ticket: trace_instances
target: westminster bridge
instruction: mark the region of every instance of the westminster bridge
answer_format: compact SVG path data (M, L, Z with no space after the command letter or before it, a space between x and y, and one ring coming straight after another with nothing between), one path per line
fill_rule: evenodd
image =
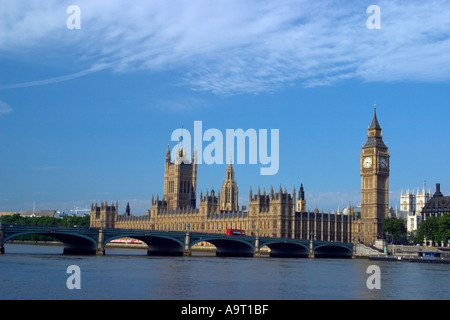
M298 239L231 235L192 232L124 229L110 229L40 226L8 225L2 224L0 228L0 254L5 253L4 244L10 240L23 235L46 235L61 241L64 245L64 254L90 254L105 255L105 245L115 239L127 237L140 240L148 245L148 255L181 256L191 256L191 247L200 242L209 242L217 248L216 256L233 256L256 257L260 256L260 249L265 246L270 247L270 257L307 257L312 258L316 257L331 258L351 258L354 250L352 243L318 241Z

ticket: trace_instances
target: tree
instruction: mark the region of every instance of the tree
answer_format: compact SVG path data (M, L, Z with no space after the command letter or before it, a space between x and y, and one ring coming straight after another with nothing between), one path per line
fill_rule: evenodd
M61 218L47 217L21 217L20 214L14 214L14 215L2 217L2 223L12 225L27 225L50 226L58 226L71 227L75 226L82 227L90 227L90 216L86 215L81 217L77 216L73 216Z
M441 242L445 244L448 244L448 240L450 239L450 214L446 213L445 213L440 217L438 219L438 226L436 234L436 241Z
M13 215L7 216L3 216L2 219L2 224L10 224L8 225L20 224L20 223L22 219L18 213Z
M423 243L423 242L425 238L428 240L435 241L437 237L439 226L438 222L438 218L434 217L427 217L426 220L422 221L419 226L417 238L419 243Z
M21 217L20 214L13 214L15 215L1 217L0 220L2 224L13 225L22 225L45 226L55 226L72 227L76 226L81 227L90 227L90 216L86 215L82 217L75 216L65 217L63 219L59 218L49 217ZM55 239L48 236L38 235L23 235L14 239L21 240L44 241L50 241Z
M417 236L417 230L413 230L415 231L411 231L407 233L407 239L410 244L416 244L418 243Z
M403 219L391 218L385 218L387 219L383 219L383 229L385 233L388 240L392 239L393 244L394 243L403 243L407 241L407 231L405 222Z
M401 238L406 237L407 230L406 227L405 222L403 219L391 218L385 218L387 219L383 219L383 228L384 232L388 234L393 236L393 240L397 241Z

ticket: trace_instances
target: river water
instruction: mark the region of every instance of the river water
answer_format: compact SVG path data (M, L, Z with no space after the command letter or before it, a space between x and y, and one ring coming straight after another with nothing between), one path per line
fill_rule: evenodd
M382 299L418 299L422 300L439 299L450 300L450 265L370 261L365 259L308 259L274 258L225 258L201 256L185 257L151 257L146 255L146 250L130 249L106 249L106 256L72 256L62 255L62 247L52 246L6 244L4 255L0 255L0 300L11 299L137 299L242 300L248 300L361 299L365 300ZM66 271L71 264L80 267L80 289L69 290L66 283L71 274ZM380 267L380 289L369 289L366 283L371 274L367 272L369 265L376 265Z

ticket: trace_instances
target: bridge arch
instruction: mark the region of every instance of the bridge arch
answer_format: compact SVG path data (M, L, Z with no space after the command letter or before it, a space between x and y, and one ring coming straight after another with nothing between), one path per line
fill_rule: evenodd
M309 246L301 242L295 241L290 241L287 239L274 239L270 241L261 241L259 248L260 249L264 246L270 247L270 257L290 257L303 258L307 258L309 254Z
M51 230L22 230L15 232L9 232L3 239L3 244L7 243L7 241L11 240L20 236L27 235L43 235L48 236L62 242L64 246L63 250L63 254L89 254L96 255L97 240L87 235L75 233L70 233L69 229L67 233L56 232L50 229Z
M134 232L129 234L125 233L122 233L105 238L103 245L104 246L113 240L121 238L131 238L139 240L144 242L148 247L147 251L147 255L162 256L183 256L184 248L184 242L177 238L170 236L147 234L137 234Z
M216 247L216 256L223 257L253 257L254 253L254 245L250 242L240 238L240 236L238 236L231 238L227 236L218 237L216 236L210 236L212 237L205 236L191 241L191 247L198 243L203 242L208 242L212 244Z
M326 244L321 244L314 247L314 254L315 258L352 258L353 250L353 249L348 246L342 244L336 243L328 243Z

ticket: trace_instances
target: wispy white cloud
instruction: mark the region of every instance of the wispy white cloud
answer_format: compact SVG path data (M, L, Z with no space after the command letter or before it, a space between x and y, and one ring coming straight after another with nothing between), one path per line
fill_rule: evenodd
M96 65L86 70L71 74L52 78L34 81L20 83L5 85L0 85L0 90L30 87L62 82L74 79L94 73L103 70L109 66L106 64L99 64L101 65Z
M286 0L262 2L255 0L242 1L230 0L119 1L76 1L81 8L82 30L68 30L65 26L65 9L70 3L53 0L41 1L20 1L0 0L2 7L0 14L0 51L13 52L19 50L47 47L50 51L62 47L79 55L79 61L96 66L108 66L113 72L126 73L140 71L173 71L179 73L182 84L196 90L225 94L248 92L255 93L273 91L295 82L306 87L332 84L347 79L358 79L364 81L448 81L450 77L450 13L450 3L438 0L422 1L378 1L381 11L381 30L368 30L366 26L368 3L357 1L330 1ZM95 71L94 67L72 75L27 83L29 85L39 85L69 80ZM0 88L13 88L10 84Z

